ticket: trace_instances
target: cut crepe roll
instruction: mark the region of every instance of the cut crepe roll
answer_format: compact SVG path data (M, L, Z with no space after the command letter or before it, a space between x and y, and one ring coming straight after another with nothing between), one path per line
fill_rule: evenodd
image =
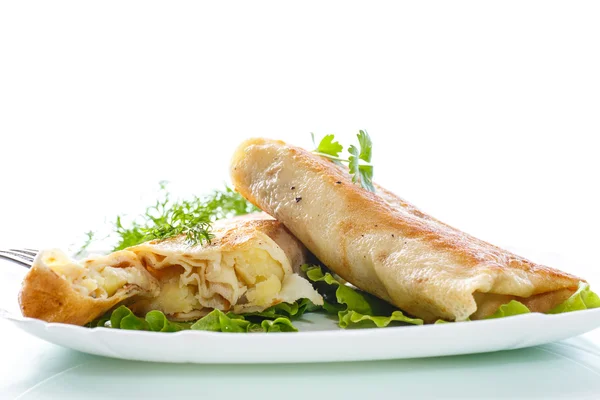
M561 303L577 290L581 279L566 273L534 263L469 235L436 220L380 186L374 194L353 183L346 169L303 149L276 140L252 139L240 144L232 160L231 175L235 188L250 201L280 221L299 239L331 270L359 288L370 293L427 322L432 322L438 319L451 320L481 319L493 314L499 306L515 299L529 307L531 311L546 312Z
M158 283L143 267L134 253L125 250L116 252L106 256L91 257L80 262L71 259L60 250L53 249L40 252L35 259L23 282L19 297L20 308L24 316L41 319L50 322L58 322L79 325L83 325L102 315L118 304L135 296L157 296L159 288Z
M317 305L323 304L322 298L307 280L297 274L301 265L307 261L308 251L284 226L264 213L260 213L214 222L211 242L191 246L186 242L185 237L181 236L161 241L150 241L128 249L138 256L144 266L161 284L160 294L152 299L144 299L130 306L139 315L151 310L160 310L171 319L180 321L193 320L205 315L214 309L238 313L259 312L282 302L292 303L297 300L307 298Z

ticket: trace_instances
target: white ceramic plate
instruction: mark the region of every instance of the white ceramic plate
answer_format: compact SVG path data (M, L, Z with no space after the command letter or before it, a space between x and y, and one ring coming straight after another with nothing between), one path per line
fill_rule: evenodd
M4 313L5 317L12 321L21 329L33 335L55 344L88 353L110 357L133 360L184 363L286 363L397 359L477 353L521 348L543 344L579 335L600 326L600 309L554 315L546 315L535 313L499 319L436 325L395 327L380 329L342 330L336 327L335 321L321 314L310 314L305 320L297 322L299 333L264 333L244 334L185 331L174 333L156 333L96 328L92 329L19 317Z
M19 328L35 336L55 344L87 353L130 360L182 363L284 363L398 359L478 353L522 348L553 342L582 334L600 326L600 309L550 315L534 313L499 319L423 326L408 326L377 329L343 330L337 327L336 319L317 313L307 314L303 320L293 322L301 332L293 333L265 333L239 334L196 331L185 331L174 333L157 333L96 328L92 329L25 318L18 315L16 301L19 282L25 273L23 269L12 269L13 274L3 278L14 282L9 289L0 293L0 306L12 311L0 311L0 315L11 321ZM555 258L546 258L550 265L574 265ZM2 268L5 273L10 270Z

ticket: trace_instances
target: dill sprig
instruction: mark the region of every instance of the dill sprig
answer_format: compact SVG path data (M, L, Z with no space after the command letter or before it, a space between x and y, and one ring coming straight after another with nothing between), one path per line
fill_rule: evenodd
M212 236L211 231L212 223L216 220L254 212L260 210L228 186L223 190L216 190L204 197L194 197L188 200L173 200L167 188L167 182L162 181L160 185L158 197L154 204L146 208L143 214L128 222L122 215L116 217L114 224L112 236L117 236L118 242L113 251L121 250L154 239L162 240L181 235L185 235L186 242L191 246L211 241ZM92 242L94 236L92 232L88 232L86 241L80 252L84 252Z
M79 256L86 252L87 250L90 246L95 240L95 232L93 231L89 231L85 233L86 238L83 244L80 248L78 252L77 251L76 256Z

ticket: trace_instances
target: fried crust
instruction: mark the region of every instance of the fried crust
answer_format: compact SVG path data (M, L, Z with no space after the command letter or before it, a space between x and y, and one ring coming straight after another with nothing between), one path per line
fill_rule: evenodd
M497 299L473 295L479 293L510 296L527 300L533 311L548 311L575 291L582 279L561 271L535 263L458 230L431 217L396 195L378 186L375 194L353 183L346 169L300 148L279 141L264 139L251 139L242 143L234 154L230 170L235 189L250 201L280 221L295 235L330 269L354 285L387 301L415 316L431 321L441 318L449 320L464 320L469 317L482 318L494 312L476 312L478 308L486 310L486 301Z

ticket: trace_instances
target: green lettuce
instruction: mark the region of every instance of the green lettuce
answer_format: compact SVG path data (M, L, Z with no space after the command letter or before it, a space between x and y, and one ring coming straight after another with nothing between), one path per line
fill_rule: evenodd
M388 303L367 293L343 284L328 272L324 272L321 267L312 265L304 265L302 269L324 299L323 307L327 312L338 315L339 327L344 328L386 327L391 324L395 325L399 324L422 325L424 320L408 317L403 312L395 308Z
M157 310L153 310L146 314L145 319L148 324L150 330L156 332L176 332L182 330L189 329L191 325L190 323L175 322L168 320L166 316L162 312Z
M302 268L306 275L324 299L324 308L327 312L338 315L340 328L386 327L394 322L418 325L423 324L423 320L408 317L395 307L369 294L342 283L331 274L321 267L313 265L304 265ZM553 314L590 309L600 307L600 297L590 289L589 284L582 282L577 290L571 297L561 304L548 312L548 314ZM530 309L517 300L513 300L508 303L501 305L497 311L486 319L500 318L530 313ZM435 324L449 323L449 321L439 320Z
M485 319L492 319L505 317L528 313L531 311L523 304L515 300L511 300L509 303L501 305L497 311Z
M569 298L564 302L548 312L549 314L553 314L597 308L600 307L600 297L590 289L589 283L581 282L577 291Z
M195 330L199 330L219 332L228 332L235 333L248 332L251 323L240 316L231 315L227 315L216 309L190 326L190 329Z
M265 319L258 323L248 320L242 315L238 315L231 313L226 314L216 309L206 316L202 318L195 323L191 325L190 329L195 330L201 330L219 332L244 333L247 332L297 332L297 330L288 318L283 317L279 317L272 320Z
M189 322L178 322L170 321L161 311L155 310L148 312L144 318L136 316L128 307L121 305L108 315L104 316L86 325L88 327L105 327L118 329L160 332L175 332L183 330L197 330L238 333L253 332L296 332L297 330L288 317L282 316L270 317L274 312L259 316L253 315L238 315L231 313L226 314L218 310L214 310L209 314L193 323ZM298 304L289 304L278 309L284 310L294 316L304 312L312 303L299 300Z
M267 319L262 321L260 325L264 332L297 332L298 330L293 325L289 319L285 318L278 318L274 320L269 320Z
M343 328L353 327L354 328L371 328L374 326L380 328L389 326L394 321L406 324L422 325L423 321L420 319L415 319L407 317L400 311L394 311L388 316L376 316L361 314L355 311L349 310L338 312L339 320L339 326Z
M546 313L549 314L556 314L575 311L578 311L600 307L600 297L590 289L590 285L584 282L580 282L579 288L575 293L562 303ZM513 300L508 303L503 305L492 315L486 319L490 319L517 315L522 314L529 313L530 311L523 303Z
M312 312L321 308L320 306L316 306L308 299L304 298L293 303L280 303L261 312L247 313L241 315L247 317L255 317L269 319L274 319L282 317L284 318L295 319L301 318L306 312Z
M114 310L110 317L110 327L114 328L130 330L150 330L150 326L145 319L137 317L130 309L125 306L121 306Z
M242 315L238 315L231 313L226 314L216 309L190 326L191 330L201 330L219 332L244 333L247 332L297 332L297 330L288 318L283 317L279 317L272 320L265 319L258 323L248 320Z

